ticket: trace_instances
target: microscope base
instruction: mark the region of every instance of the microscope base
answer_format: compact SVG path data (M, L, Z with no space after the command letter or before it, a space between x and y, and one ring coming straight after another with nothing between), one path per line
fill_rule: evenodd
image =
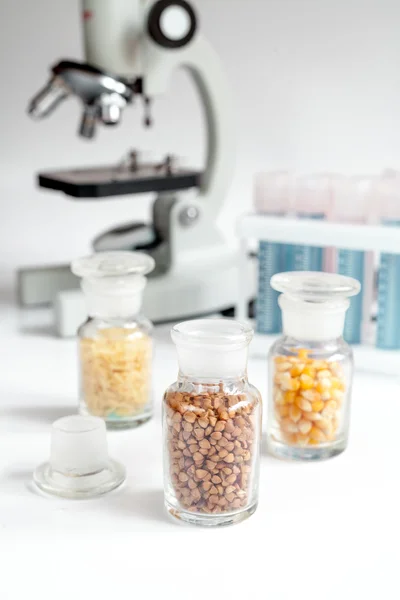
M239 279L238 257L235 253L224 259L218 258L203 260L202 264L188 265L160 277L149 279L144 296L144 312L149 319L155 323L170 321L184 320L219 312L235 306L238 297ZM75 335L78 328L87 317L86 307L83 295L80 290L62 291L58 296L55 305L55 321L57 334L62 337L70 337ZM248 288L248 296L249 302L255 295L256 279L256 265L249 258L249 269L255 276L247 278L255 283Z

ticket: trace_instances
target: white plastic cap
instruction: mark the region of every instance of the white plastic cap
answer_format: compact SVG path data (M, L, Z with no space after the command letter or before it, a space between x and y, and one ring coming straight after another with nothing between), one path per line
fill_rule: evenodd
M253 330L249 325L230 319L204 319L184 322L177 325L171 331L172 340L176 344L180 371L185 375L191 377L221 379L239 377L245 373L247 368L248 346L253 336Z
M306 215L321 214L326 215L330 214L332 209L333 187L333 181L337 176L332 174L307 175L301 175L296 178L295 187L295 195L294 208L297 213L301 213Z
M257 211L261 213L274 214L283 214L291 211L293 202L294 180L294 175L286 171L279 171L275 172L257 173L254 178L254 206Z
M74 274L82 278L81 286L84 291L89 315L107 318L129 317L138 313L141 307L143 291L146 285L145 275L152 271L155 265L154 259L145 253L137 252L119 252L100 252L94 255L74 260L71 265L71 269Z
M105 422L99 418L74 415L62 418L53 423L51 434L51 442L50 465L53 470L68 476L74 475L79 476L95 473L106 468L108 460L108 453Z
M333 196L332 219L340 222L361 223L366 223L369 218L369 210L374 179L373 177L364 177L360 176L354 177L343 177L333 178Z
M382 177L374 183L371 196L371 213L374 221L396 221L400 220L400 172L399 174L390 176Z

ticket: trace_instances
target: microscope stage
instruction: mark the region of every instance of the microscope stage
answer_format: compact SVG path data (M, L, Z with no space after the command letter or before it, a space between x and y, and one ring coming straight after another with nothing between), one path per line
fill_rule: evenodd
M48 172L38 174L38 182L40 187L61 191L70 196L77 198L97 198L121 195L145 193L150 192L171 192L200 186L202 173L197 171L181 169L170 172L163 166L155 165L142 165L134 170L127 167L118 167L114 166Z

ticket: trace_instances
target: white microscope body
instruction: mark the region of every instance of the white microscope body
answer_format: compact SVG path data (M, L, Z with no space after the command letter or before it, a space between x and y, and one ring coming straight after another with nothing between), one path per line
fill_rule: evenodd
M190 4L183 0L82 0L82 12L86 59L88 64L129 81L142 80L144 98L150 99L166 93L172 72L179 67L187 69L199 93L205 115L207 134L207 152L206 165L197 191L160 192L154 202L159 219L168 221L162 225L167 229L170 260L168 271L150 279L144 299L147 315L155 322L185 318L225 310L235 305L238 292L238 256L236 248L230 245L216 222L232 181L234 165L234 118L232 110L232 96L217 54L197 29L196 16ZM87 314L82 293L77 289L58 290L54 278L54 289L57 332L62 336L74 335L79 324ZM35 274L31 272L27 292L35 286ZM37 284L47 276L43 270L38 270ZM52 289L50 270L45 287Z

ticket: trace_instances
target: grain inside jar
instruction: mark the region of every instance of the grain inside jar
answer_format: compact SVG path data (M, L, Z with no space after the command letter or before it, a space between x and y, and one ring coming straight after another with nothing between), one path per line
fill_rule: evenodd
M133 417L143 412L150 402L151 388L151 377L152 343L151 338L142 331L122 328L109 328L97 331L95 338L85 337L80 340L81 390L81 401L86 411L92 415L106 418Z
M307 447L317 446L334 441L337 437L341 421L341 413L347 390L346 379L342 366L336 361L328 361L309 357L310 352L305 349L300 349L297 356L274 356L273 361L273 395L275 426L274 435L277 440L282 440L289 445Z
M249 504L253 486L254 464L257 457L259 437L258 398L250 398L245 394L227 395L222 391L191 394L174 391L166 394L165 398L167 430L166 438L170 477L176 498L183 508L194 513L211 514L233 512L242 509Z

